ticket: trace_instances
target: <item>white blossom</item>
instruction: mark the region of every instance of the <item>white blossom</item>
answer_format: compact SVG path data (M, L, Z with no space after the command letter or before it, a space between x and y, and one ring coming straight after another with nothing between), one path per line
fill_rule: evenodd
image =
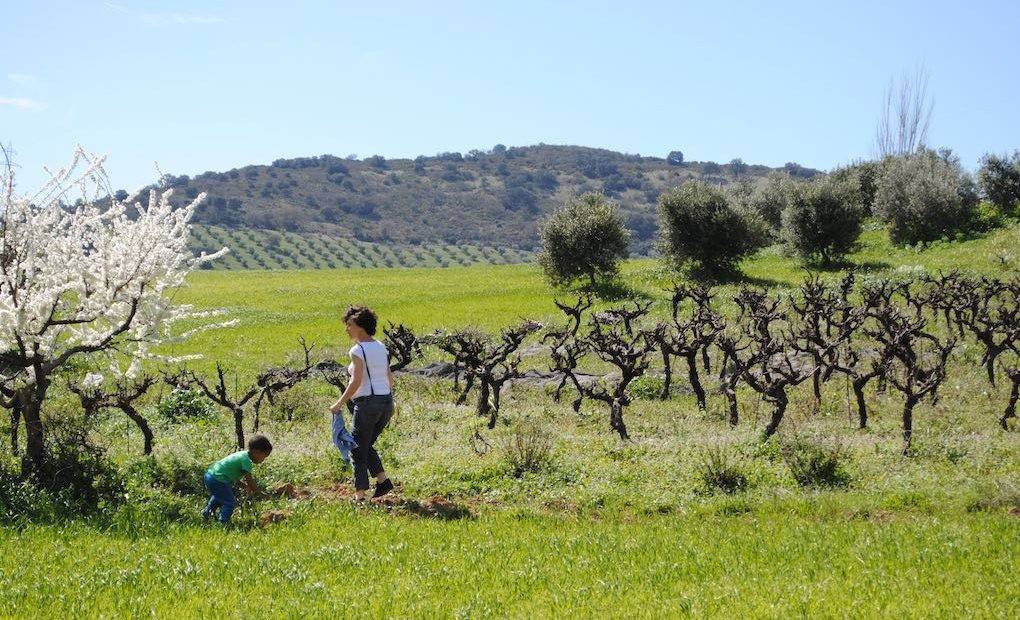
M141 360L154 358L153 348L229 322L201 323L220 314L173 303L173 291L184 285L186 276L200 265L224 255L226 248L210 255L194 256L188 248L189 222L204 193L183 208L170 205L172 190L150 190L144 203L115 200L103 168L103 160L79 148L68 166L52 174L50 181L35 193L18 195L10 165L0 175L3 197L0 230L0 354L27 367L21 377L30 383L50 373L76 354L103 355L115 376L136 374ZM187 320L187 332L174 329Z

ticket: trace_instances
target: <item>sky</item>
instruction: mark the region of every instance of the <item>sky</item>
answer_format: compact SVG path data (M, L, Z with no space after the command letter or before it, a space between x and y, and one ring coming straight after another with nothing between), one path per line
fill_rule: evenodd
M972 170L984 153L1020 149L1020 36L1020 1L801 1L533 2L452 2L180 1L88 0L35 2L0 0L0 141L15 151L19 189L30 190L45 178L41 168L65 164L76 144L107 156L113 186L133 190L157 179L157 171L192 175L293 157L325 154L396 157L542 143L583 145L662 157L679 148L688 160L727 162L738 157L749 163L779 166L791 161L823 170L873 155L876 123L889 79L925 67L934 101L928 144L952 148Z

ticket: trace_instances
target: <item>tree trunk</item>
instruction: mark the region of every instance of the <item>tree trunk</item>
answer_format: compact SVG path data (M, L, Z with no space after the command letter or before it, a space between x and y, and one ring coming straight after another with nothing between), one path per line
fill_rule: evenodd
M764 432L764 439L767 440L775 434L783 418L788 404L788 400L784 392L774 397L774 408L771 419Z
M905 402L902 416L903 436L904 443L903 454L908 455L910 451L912 443L912 412L919 399L913 396L908 396Z
M615 399L611 404L610 409L610 423L612 428L617 431L622 439L627 440L629 437L623 417L623 406L619 399Z
M993 387L995 387L995 376L994 369L995 355L992 355L990 351L987 354L988 359L986 360L985 367L989 383Z
M726 385L724 388L725 395L729 406L729 423L731 427L735 427L738 425L739 415L738 403L734 386Z
M1000 419L1000 424L1003 430L1008 430L1008 419L1016 417L1016 407L1020 393L1020 372L1014 377L1012 377L1012 383L1009 401L1003 415Z
M821 386L820 367L816 367L815 371L812 374L812 388L815 401L814 413L818 412L821 401Z
M859 429L867 429L868 416L866 401L864 393L864 388L867 382L867 379L856 379L852 382L853 390L855 395L859 417Z
M697 366L696 353L691 352L686 358L688 369L689 381L696 396L699 408L703 411L707 410L706 394L699 377Z
M709 347L705 346L701 348L703 367L706 372L711 372L711 362L708 348Z
M568 378L566 374L564 373L553 395L553 402L559 403L561 399L561 393L563 389L566 385Z
M19 440L19 433L22 414L21 405L17 400L15 400L10 412L11 422L11 428L10 443L12 455L16 456L20 453Z
M672 373L671 364L670 360L671 356L665 349L661 351L664 367L664 378L662 390L660 394L660 400L668 400L671 385Z
M500 406L500 396L503 385L501 381L500 383L492 385L491 389L492 401L492 405L490 408L490 417L487 428L491 430L495 428Z
M147 420L129 403L120 403L121 410L137 425L143 436L143 455L151 455L153 444L153 433Z
M24 475L41 474L45 472L46 465L45 434L44 424L41 418L41 407L49 387L49 379L43 379L32 385L26 386L19 390L15 398L19 400L26 430L26 452L22 464L22 471Z
M238 449L242 451L245 447L245 436L243 426L244 411L242 407L235 406L231 408L234 417L235 433Z
M490 392L490 385L486 380L482 379L480 381L479 396L477 401L476 410L477 415L482 416L490 415L491 408L489 400Z
M459 405L463 405L465 403L468 396L474 384L475 374L468 374L465 380L465 384L463 390L458 397L456 404ZM457 384L455 382L455 390Z

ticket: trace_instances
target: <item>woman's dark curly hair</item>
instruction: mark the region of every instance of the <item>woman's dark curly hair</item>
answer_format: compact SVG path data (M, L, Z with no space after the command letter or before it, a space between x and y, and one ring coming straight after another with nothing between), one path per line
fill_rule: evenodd
M375 336L377 325L377 315L370 309L363 306L352 306L347 309L343 316L344 324L353 319L355 324L364 329L368 335Z

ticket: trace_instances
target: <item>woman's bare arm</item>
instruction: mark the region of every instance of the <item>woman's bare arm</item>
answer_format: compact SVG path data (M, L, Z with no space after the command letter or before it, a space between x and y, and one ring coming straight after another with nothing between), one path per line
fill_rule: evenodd
M341 414L347 402L349 402L359 390L364 376L365 363L360 357L352 356L352 360L354 367L354 372L350 383L340 398L330 409L333 414Z

